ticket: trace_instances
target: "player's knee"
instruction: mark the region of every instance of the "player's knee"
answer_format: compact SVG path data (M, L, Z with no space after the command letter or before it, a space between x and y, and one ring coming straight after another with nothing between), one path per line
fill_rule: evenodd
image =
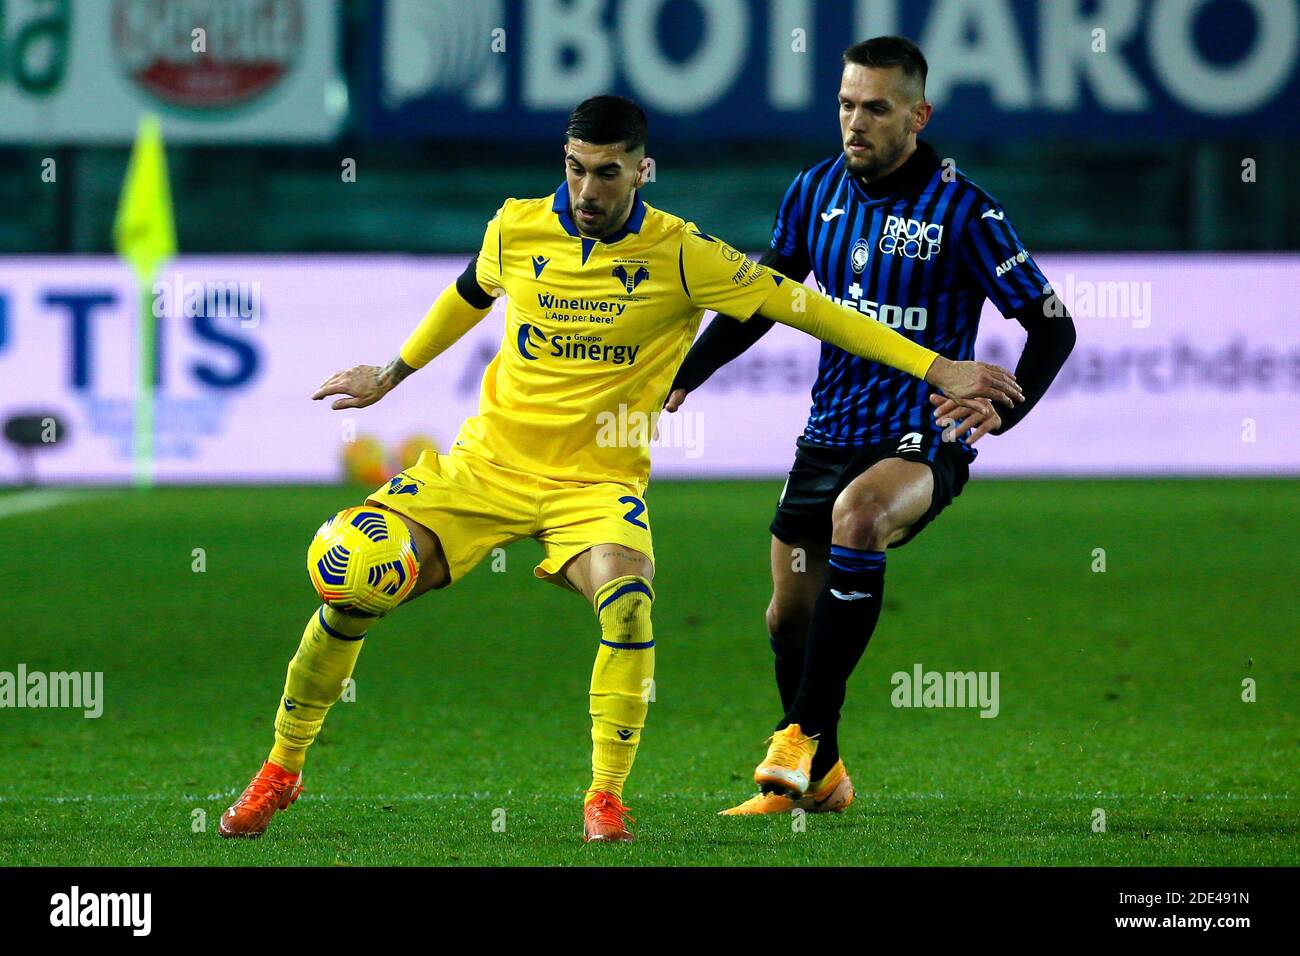
M626 575L610 581L597 590L594 597L595 610L606 640L616 645L638 645L651 641L651 616L654 594L648 579L639 575Z
M376 617L387 613L408 597L418 580L420 555L405 523L394 512L364 505L342 510L321 525L308 548L307 563L308 574L321 599L336 610L362 617Z
M832 541L838 545L865 550L881 550L887 545L894 530L895 521L882 502L872 499L856 503L851 507L837 505L833 513L832 528Z

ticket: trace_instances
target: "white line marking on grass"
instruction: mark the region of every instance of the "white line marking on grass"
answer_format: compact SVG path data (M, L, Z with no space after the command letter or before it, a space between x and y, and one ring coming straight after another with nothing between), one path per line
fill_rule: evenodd
M50 508L74 501L91 497L94 492L62 489L38 489L0 496L0 519L12 516Z

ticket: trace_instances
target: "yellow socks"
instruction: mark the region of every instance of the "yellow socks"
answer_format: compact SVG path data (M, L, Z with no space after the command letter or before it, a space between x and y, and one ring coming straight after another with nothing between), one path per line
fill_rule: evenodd
M654 656L651 614L653 592L646 578L629 575L611 580L596 591L593 602L601 626L602 636L591 679L590 692L593 750L593 779L590 792L605 791L621 797L623 787L632 766L653 691Z
M292 772L301 772L307 749L318 735L329 709L341 696L344 682L351 675L364 640L365 630L377 620L346 615L324 605L309 620L298 649L289 665L284 691L275 719L275 743L268 760Z

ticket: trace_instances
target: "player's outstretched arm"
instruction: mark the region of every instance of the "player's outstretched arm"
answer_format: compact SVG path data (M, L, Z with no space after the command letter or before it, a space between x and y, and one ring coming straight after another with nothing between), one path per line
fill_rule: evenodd
M758 314L798 329L864 358L904 371L933 385L954 400L988 399L1010 407L1024 398L1012 372L998 366L976 361L951 361L878 322L864 319L860 314L839 305L815 290L788 281L781 283L759 307Z
M347 397L336 400L331 407L335 410L366 407L379 401L401 381L415 370L398 357L383 367L360 365L337 372L326 380L312 395L312 400L320 400L332 395L343 395Z
M704 384L718 369L739 357L771 329L774 324L771 320L756 316L744 321L719 312L692 346L674 378L665 407L667 411L674 412L682 405L688 393L694 391ZM761 256L759 264L801 283L810 271L805 258L798 256L784 256L769 247Z
M1012 410L1000 413L987 402L981 408L968 403L964 406L940 395L930 395L936 421L945 431L946 440L969 432L963 440L972 445L985 434L1002 435L1024 418L1043 396L1070 355L1076 340L1076 332L1071 316L1053 292L1048 292L1007 317L1016 319L1027 331L1027 339L1015 373L1025 398Z
M376 403L408 376L451 346L489 313L494 299L475 284L471 287L466 286L464 277L445 289L403 345L398 356L383 367L360 365L336 373L324 382L312 396L315 401L333 395L345 395L333 403L332 409L362 408ZM473 277L473 262L466 273Z

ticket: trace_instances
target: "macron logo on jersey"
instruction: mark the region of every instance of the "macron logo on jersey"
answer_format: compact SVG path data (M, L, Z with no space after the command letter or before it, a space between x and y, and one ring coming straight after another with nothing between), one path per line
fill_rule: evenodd
M535 278L539 278L546 265L549 264L550 258L539 255L533 255L531 258L535 273Z

